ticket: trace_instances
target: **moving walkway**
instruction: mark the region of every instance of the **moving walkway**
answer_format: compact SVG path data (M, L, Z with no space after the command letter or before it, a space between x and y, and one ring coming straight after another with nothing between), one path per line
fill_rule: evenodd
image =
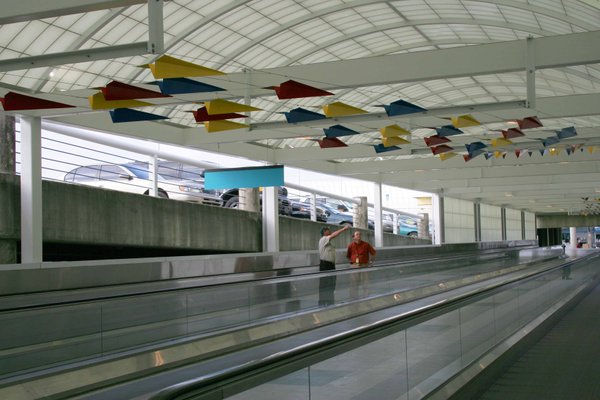
M15 356L20 352L20 361L3 362L3 368L13 369L4 373L0 393L16 396L7 398L36 398L17 396L34 393L46 393L49 388L58 391L52 396L76 396L83 391L86 398L130 398L134 395L146 398L173 384L198 377L198 367L211 377L221 370L211 363L233 362L232 371L237 371L240 366L255 365L258 349L267 350L269 360L277 346L282 345L275 354L286 354L285 348L294 339L300 349L311 347L316 335L319 343L339 350L337 339L356 331L356 327L349 329L349 321L362 321L360 326L365 326L365 318L375 318L394 319L416 312L430 302L448 302L448 295L455 290L473 291L476 284L478 291L513 274L527 274L560 267L565 262L555 251L548 254L488 257L488 262L482 261L480 255L471 260L457 261L452 269L448 261L435 273L432 262L421 264L391 263L364 271L348 270L337 272L336 303L328 307L318 307L318 282L329 274L310 273L204 286L200 288L184 288L143 294L82 300L65 304L48 305L3 312L1 318L15 317L21 313L32 313L22 319L22 324L54 321L55 327L64 327L69 320L76 320L82 332L70 332L71 337L57 340L66 347L44 349L44 343L19 345L18 333L8 337L14 346L2 356ZM368 291L352 297L350 293L356 274L368 274ZM49 363L39 354L44 351L67 354L69 359ZM94 345L101 356L82 354L76 351ZM37 366L25 365L35 357L44 361ZM284 365L289 369L294 364L286 361ZM117 389L110 389L110 384L118 384ZM330 354L318 350L319 355ZM29 359L26 350L32 350ZM405 307L399 314L398 307Z

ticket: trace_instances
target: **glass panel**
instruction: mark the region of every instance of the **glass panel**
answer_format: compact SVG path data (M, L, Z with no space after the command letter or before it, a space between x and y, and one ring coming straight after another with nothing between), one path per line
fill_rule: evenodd
M409 390L409 399L419 399L441 384L450 376L460 371L461 367L460 322L460 317L458 309L447 314L439 316L407 330L407 344L408 352L407 357L409 368L408 374Z
M284 399L295 400L303 400L310 399L310 384L308 368L305 368L251 389L227 398L234 400L254 400L258 399L265 400L280 400Z
M328 360L316 364L310 368L311 400L317 400L376 399L380 400L405 398L407 390L407 378L405 332L399 332Z

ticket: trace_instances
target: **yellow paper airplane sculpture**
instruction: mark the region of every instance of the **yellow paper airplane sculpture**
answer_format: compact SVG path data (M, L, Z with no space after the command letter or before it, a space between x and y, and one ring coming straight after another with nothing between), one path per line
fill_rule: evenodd
M223 72L181 60L165 55L164 55L156 60L154 64L147 64L139 66L150 69L155 79L192 77L216 75L223 75Z
M443 153L440 153L439 156L442 161L444 161L457 155L457 153L453 152L447 152Z
M456 117L451 117L451 121L453 126L457 128L461 128L481 125L481 123L474 118L474 117L469 114L465 115L463 115Z
M495 138L497 139L492 139L491 142L492 146L495 147L514 144L513 143L511 140L510 140L502 138Z
M394 125L390 125L382 128L380 128L381 136L384 137L392 137L410 135L410 132L406 130L395 124Z
M388 147L398 145L407 144L411 142L407 140L397 136L395 137L386 137L382 138L382 140L384 147Z
M204 122L205 127L206 131L210 133L231 130L247 128L250 126L248 125L239 123L227 120L218 120L214 121L208 121Z
M341 102L336 102L329 104L325 105L322 107L325 115L328 117L335 117L351 115L368 113L368 112L359 108L354 107Z
M242 112L261 111L261 109L257 108L251 106L229 101L221 99L218 99L210 101L204 103L208 114L210 115Z
M137 100L106 100L101 92L100 92L88 97L88 100L91 108L95 110L102 109L130 108L150 106L154 104Z

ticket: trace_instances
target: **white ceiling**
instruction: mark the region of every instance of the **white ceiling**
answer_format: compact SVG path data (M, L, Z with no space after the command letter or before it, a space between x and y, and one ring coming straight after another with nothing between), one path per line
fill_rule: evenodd
M328 173L342 175L538 213L563 213L584 211L600 194L600 11L593 2L544 0L536 1L499 0L489 1L415 0L396 1L286 0L241 1L165 0L163 10L164 52L148 55L145 43L157 27L144 0L56 0L42 3L24 0L0 10L0 94L13 91L75 105L74 109L35 111L29 113L65 123ZM166 122L112 123L107 111L91 111L86 97L113 80L157 90L149 70L137 66L153 62L161 53L228 73L226 75L193 79L228 89L224 91L148 100L155 105L141 110L170 117ZM191 112L203 102L218 98L250 103L264 111L251 113L250 128L210 134L194 121ZM443 162L428 149L423 138L436 133L430 128L450 124L449 118L464 114L472 114L482 125L463 129L465 134L450 137L457 156ZM369 112L365 114L288 125L282 113L299 106L321 113L321 107L337 100ZM291 79L333 92L333 96L280 101L268 87ZM411 132L411 143L400 150L376 154L372 145L381 143L379 128L396 123ZM492 140L501 136L499 131L515 126L513 120L536 115L545 126L528 130L510 146L491 147ZM341 138L349 147L322 150L315 140L324 136L323 129L339 123L362 134ZM428 112L389 118L380 106L401 99L424 107ZM557 155L545 154L541 139L554 136L557 130L574 126L578 135L555 144ZM495 155L487 159L482 155L465 163L466 144L482 140Z

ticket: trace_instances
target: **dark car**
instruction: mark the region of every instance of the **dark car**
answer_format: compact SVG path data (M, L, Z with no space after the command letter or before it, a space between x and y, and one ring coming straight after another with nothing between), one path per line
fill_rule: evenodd
M296 218L311 219L311 211L310 206L303 202L296 200L290 200L291 206L291 216ZM322 222L327 222L327 215L322 207L316 206L316 220Z

